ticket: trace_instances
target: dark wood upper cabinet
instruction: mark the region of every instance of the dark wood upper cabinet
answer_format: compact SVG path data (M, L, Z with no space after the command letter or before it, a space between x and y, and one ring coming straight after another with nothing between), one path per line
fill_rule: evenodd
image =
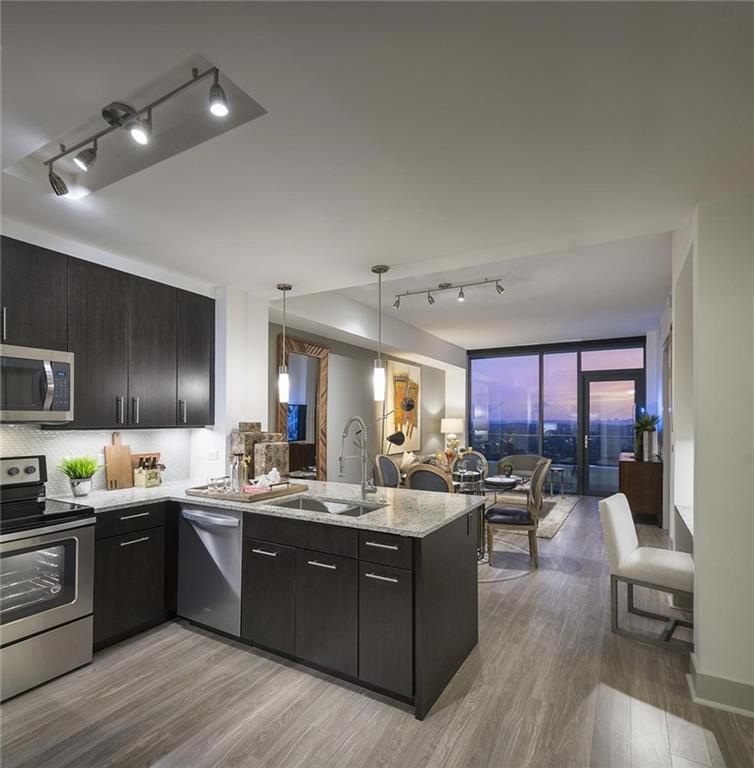
M2 316L2 342L8 344L57 350L68 350L67 297L68 256L41 247L3 236L0 253L0 300Z
M142 278L131 276L129 288L128 375L129 425L142 427L175 426L176 420L176 288Z
M68 310L69 350L75 354L74 391L74 427L111 427L124 425L127 420L129 307L129 276L124 273L86 261L70 258L68 269Z
M215 344L215 303L213 299L178 289L177 294L177 333L176 337L177 353L177 421L178 425L201 426L214 424L214 366Z

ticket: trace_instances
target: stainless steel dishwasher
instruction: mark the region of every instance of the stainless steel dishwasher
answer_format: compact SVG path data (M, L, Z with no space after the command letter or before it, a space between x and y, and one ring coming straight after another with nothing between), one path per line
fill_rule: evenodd
M178 590L177 611L179 616L236 637L240 636L242 548L242 513L229 510L215 511L184 506L181 511L179 530Z

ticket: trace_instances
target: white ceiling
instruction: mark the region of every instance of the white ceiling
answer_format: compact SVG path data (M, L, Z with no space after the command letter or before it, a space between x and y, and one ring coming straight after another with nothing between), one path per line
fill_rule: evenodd
M666 233L537 256L514 259L480 268L467 268L407 279L383 281L383 312L466 349L473 349L643 334L655 327L666 305L671 286L671 235ZM430 306L425 295L402 297L399 310L393 309L394 293L434 287L443 282L477 281L486 278L503 277L504 293L500 296L492 285L465 288L465 302L457 302L457 290L435 293L435 304ZM377 287L373 284L341 290L337 292L372 307L377 307ZM323 304L327 303L329 294L322 294Z
M338 289L371 281L370 264L392 264L391 277L405 278L557 251L670 230L686 223L696 202L748 188L752 177L751 5L704 3L407 3L2 3L2 164L4 168L86 122L108 102L130 92L198 50L268 110L268 114L77 201L59 199L35 185L3 173L2 215L92 247L154 264L211 283L235 285L264 293L282 279L294 282L298 293ZM567 255L514 268L539 279L538 264L560 269L562 296L578 295ZM643 280L620 327L634 325L657 308L656 297L645 305ZM600 260L587 248L582 259L596 269ZM98 163L107 163L106 139L101 144Z

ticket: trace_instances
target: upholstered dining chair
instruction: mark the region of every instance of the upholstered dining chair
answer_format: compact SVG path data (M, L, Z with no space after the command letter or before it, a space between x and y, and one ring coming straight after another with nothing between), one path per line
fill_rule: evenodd
M380 454L376 456L376 473L377 485L383 487L390 487L397 488L400 483L400 473L397 465L386 455Z
M406 474L406 487L415 490L422 490L452 493L454 489L450 475L434 466L426 464L416 464L409 468Z
M538 545L536 535L542 504L544 483L551 465L551 459L540 459L535 468L532 475L526 506L502 505L493 505L485 511L485 518L487 526L488 562L492 567L493 543L493 533L495 529L507 531L524 531L528 532L530 555L535 567L538 568Z
M694 558L688 553L652 547L640 547L627 497L622 492L599 501L599 509L604 539L606 543L610 575L611 603L611 628L614 633L688 654L693 648L692 644L680 640L672 641L672 637L678 626L693 627L691 622L637 608L634 603L634 586L640 586L667 593L676 593L689 597L693 596ZM619 621L619 606L618 585L621 581L626 583L628 613L665 622L666 626L660 637L621 627Z
M489 475L489 465L485 456L480 452L471 450L459 455L453 462L451 471L454 472L458 469L464 469L482 472L484 479Z

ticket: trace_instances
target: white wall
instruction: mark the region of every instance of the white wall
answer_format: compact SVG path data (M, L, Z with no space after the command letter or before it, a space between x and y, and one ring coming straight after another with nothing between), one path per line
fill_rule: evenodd
M752 195L698 206L696 221L696 241L693 253L694 279L693 369L694 463L693 475L695 584L695 649L693 661L697 696L754 712L754 421L754 240L752 236Z
M445 417L459 417L463 419L466 427L462 433L457 434L462 446L467 445L467 431L468 427L466 419L467 369L456 368L447 370L445 380Z

